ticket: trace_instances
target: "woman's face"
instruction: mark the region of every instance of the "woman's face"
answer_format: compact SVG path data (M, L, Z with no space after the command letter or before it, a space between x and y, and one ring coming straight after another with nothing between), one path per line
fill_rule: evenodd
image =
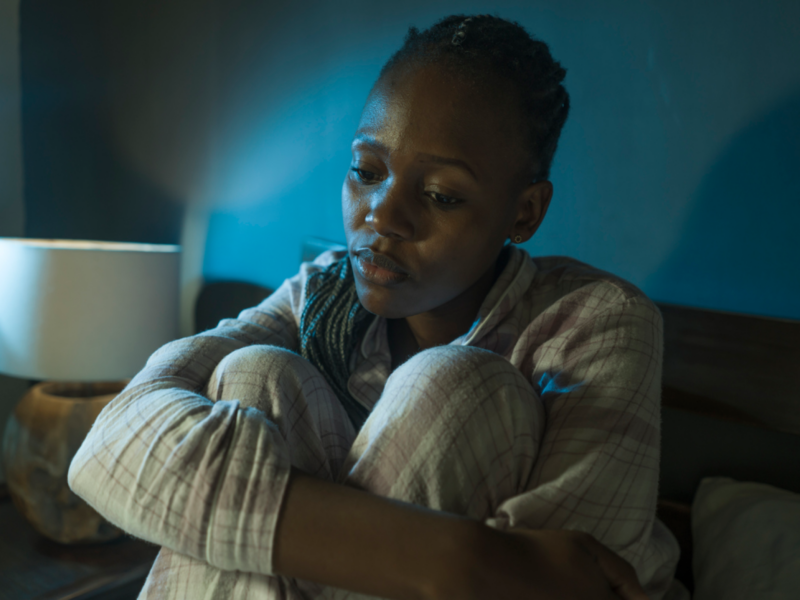
M375 85L366 103L352 145L352 163L342 189L343 214L348 246L360 302L368 311L391 319L446 310L464 302L479 305L494 278L494 264L506 239L517 234L528 240L544 215L549 201L549 182L529 183L529 154L524 148L520 115L511 86L501 81L490 93L483 93L452 77L435 64L399 72L390 72Z

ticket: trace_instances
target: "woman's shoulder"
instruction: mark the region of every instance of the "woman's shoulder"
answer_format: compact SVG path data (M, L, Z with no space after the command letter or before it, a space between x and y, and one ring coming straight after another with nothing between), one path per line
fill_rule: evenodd
M616 288L624 299L635 298L647 298L646 294L639 288L625 279L611 272L567 256L543 256L541 257L530 257L536 268L536 275L534 283L538 287L548 287L570 289L576 289L586 286L597 285L604 287Z
M530 258L535 268L535 273L528 291L529 298L535 298L537 304L553 305L557 304L567 307L572 307L575 311L596 313L628 307L651 313L658 313L658 309L649 297L638 287L626 279L608 271L567 256L539 256ZM539 310L546 310L548 306L541 306Z

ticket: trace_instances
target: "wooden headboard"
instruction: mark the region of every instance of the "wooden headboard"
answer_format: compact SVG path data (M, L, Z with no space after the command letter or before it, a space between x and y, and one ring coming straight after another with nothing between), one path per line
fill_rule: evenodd
M662 404L662 445L658 516L676 535L683 551L676 576L693 592L691 523L690 510L695 491L704 476L726 476L743 481L757 481L800 493L800 470L797 466L800 455L800 321L761 317L667 304L658 304L663 316L665 345ZM197 303L196 318L197 332L214 327L221 318L237 316L240 310L257 304L272 292L267 288L243 282L212 282L204 285ZM313 258L313 252L309 251L306 260Z
M677 577L693 592L691 518L690 508L695 491L704 476L726 476L738 480L766 483L800 493L800 470L797 466L800 455L800 322L665 304L658 304L663 316L665 345L662 397L662 441L659 516L678 538L682 551Z
M664 304L658 304L664 318L665 352L662 401L664 405L705 414L717 418L735 421L800 435L800 321L762 317Z

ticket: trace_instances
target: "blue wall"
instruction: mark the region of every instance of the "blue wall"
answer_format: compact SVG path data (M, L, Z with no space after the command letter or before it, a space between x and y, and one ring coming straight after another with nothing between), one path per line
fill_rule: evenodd
M24 212L22 181L21 119L20 114L21 92L19 62L19 8L17 0L2 0L0 4L0 236L22 236Z
M60 0L22 0L20 4L20 65L22 89L22 138L24 169L25 237L41 238L88 239L153 243L175 243L179 242L183 207L173 193L139 170L134 162L117 148L113 123L115 101L114 76L119 73L131 79L130 66L115 58L115 47L125 39L115 21L114 3L102 2L77 3ZM154 147L164 146L164 140L152 140Z
M302 240L308 236L344 240L340 211L341 185L349 164L349 146L366 96L383 62L399 46L409 24L425 27L450 12L490 12L516 20L546 42L565 67L573 107L551 172L556 194L542 228L526 246L532 254L567 254L628 278L657 300L750 313L800 318L800 244L793 232L800 222L800 37L800 4L797 0L631 1L562 0L474 2L431 0L381 5L361 0L286 2L259 0L116 0L112 3L21 0L20 25L26 236L186 243L189 266L209 279L243 279L275 287L297 271Z
M207 241L203 272L208 279L239 278L274 286L297 271L301 240L308 236L344 240L339 204L341 184L349 164L349 144L364 101L382 63L398 47L409 24L425 27L449 12L490 12L516 20L550 45L555 57L569 70L566 83L574 104L552 171L555 196L544 225L526 247L533 254L567 254L628 278L657 300L743 312L800 318L800 243L794 233L800 222L800 48L800 3L793 0L697 3L671 0L597 3L590 0L491 3L432 1L383 6L358 0L274 9L257 2L242 2L225 18L220 39L222 82L219 183Z

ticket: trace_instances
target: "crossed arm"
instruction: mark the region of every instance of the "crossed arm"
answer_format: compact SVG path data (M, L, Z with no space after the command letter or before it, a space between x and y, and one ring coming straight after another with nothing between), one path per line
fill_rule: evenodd
M278 573L385 598L517 598L538 593L540 598L645 598L631 566L586 534L558 529L530 529L518 532L497 530L475 521L395 501L293 472L280 434L262 413L227 402L213 403L196 392L225 355L248 344L261 343L291 347L294 321L278 291L275 298L206 334L173 342L152 356L145 368L102 414L74 461L69 475L72 488L110 520L135 535L222 568L267 574Z

